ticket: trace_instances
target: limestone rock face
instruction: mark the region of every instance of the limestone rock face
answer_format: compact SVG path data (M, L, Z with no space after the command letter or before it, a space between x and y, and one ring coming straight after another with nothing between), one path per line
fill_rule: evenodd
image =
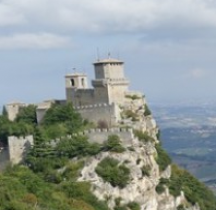
M141 99L133 100L128 100L125 107L121 107L122 111L122 119L121 124L146 132L151 137L151 141L141 142L137 137L133 136L131 138L130 147L128 147L128 141L124 143L124 139L121 139L121 143L126 149L123 153L107 152L103 152L93 157L87 158L85 165L80 174L78 181L89 181L92 186L92 191L98 199L102 200L107 202L110 209L114 209L116 205L116 200L120 198L120 204L125 205L131 202L135 202L139 204L142 210L176 210L182 204L187 203L183 191L179 197L175 197L170 194L167 186L164 193L158 194L155 187L159 184L161 178L169 179L171 175L171 167L169 166L162 172L159 171L159 167L155 159L157 156L157 152L155 146L158 142L157 135L158 129L155 121L151 115L145 116L144 114L145 100ZM97 174L95 170L98 164L106 157L109 157L118 160L119 164L123 164L130 169L130 179L125 188L114 187L108 182L106 182ZM149 170L149 174L142 174L142 167L148 166ZM199 206L193 206L186 208L189 210L199 210ZM134 113L132 117L128 115L132 113ZM132 112L126 111L131 110Z

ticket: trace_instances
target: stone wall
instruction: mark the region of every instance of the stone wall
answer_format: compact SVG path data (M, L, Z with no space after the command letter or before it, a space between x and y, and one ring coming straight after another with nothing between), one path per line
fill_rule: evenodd
M8 137L8 141L9 155L9 159L12 164L17 164L21 162L22 162L23 158L25 158L25 156L28 150L32 147L34 143L33 136L31 135L24 137L18 137L12 136Z
M102 121L106 122L108 126L114 125L118 123L121 118L120 117L120 110L118 105L113 103L114 104L97 104L86 106L75 107L75 108L81 115L83 119L86 119L97 124L98 124L98 122Z
M72 88L68 88L66 89L66 93L67 101L68 101L72 102L74 106L88 105L96 103L95 102L94 93L94 89L80 89Z
M132 142L134 138L133 130L131 129L112 128L110 129L93 129L89 130L79 133L79 135L83 135L87 136L90 142L98 143L101 144L105 142L111 134L112 135L117 135L119 136L121 141L122 141L124 145L131 145Z

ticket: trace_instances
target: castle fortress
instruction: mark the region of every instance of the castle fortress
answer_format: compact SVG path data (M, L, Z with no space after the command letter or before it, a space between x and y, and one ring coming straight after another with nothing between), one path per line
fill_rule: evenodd
M87 119L96 123L101 120L102 121L106 121L108 125L112 126L116 124L120 119L120 114L119 105L124 104L125 100L125 96L128 91L129 81L125 78L124 73L123 62L119 60L113 59L109 59L99 60L92 65L94 65L95 79L91 81L93 88L88 88L87 76L81 73L69 74L65 76L66 92L66 100L73 103L74 106L84 119Z
M64 104L67 102L71 102L76 110L81 114L82 118L94 122L96 125L100 122L106 122L109 128L104 130L97 129L95 130L85 131L84 135L86 135L90 141L101 143L107 139L109 135L116 134L123 140L130 143L134 138L132 128L147 131L149 135L156 139L156 135L158 130L155 122L151 115L145 116L145 109L146 101L141 92L129 91L129 81L125 78L124 73L123 62L115 59L107 59L103 60L100 60L94 63L95 79L92 80L92 84L93 88L88 88L87 76L82 73L67 74L65 77L66 100L48 100L38 104L35 104L37 108L36 110L38 124L41 122L46 112L51 106L53 103ZM21 162L25 155L25 153L29 146L33 146L33 136L27 137L9 137L8 142L8 148L0 148L0 171L4 166L7 161L14 163ZM8 113L8 118L12 121L14 120L19 112L20 108L28 106L27 104L16 102L17 103L12 103L5 106ZM123 129L125 125L132 129Z
M124 71L124 62L116 59L108 58L109 59L99 60L93 63L95 75L95 78L91 81L93 89L88 87L88 79L86 74L80 73L67 74L65 77L65 82L66 100L51 100L36 104L37 108L37 120L39 124L42 120L44 115L53 103L62 103L71 102L76 110L80 113L83 118L93 122L97 124L100 121L105 121L110 127L114 125L118 124L121 118L120 113L120 106L124 105L127 100L126 96L135 94L142 97L142 94L140 93L129 92L129 81L125 78ZM5 106L10 120L14 120L20 108L26 105L22 103L12 103Z
M92 82L93 89L89 89L87 83L87 75L78 73L73 74L69 74L65 76L66 84L66 95L67 101L71 101L75 107L79 106L83 106L102 103L109 104L115 103L120 104L124 103L125 94L128 90L129 82L124 75L123 62L119 60L113 59L106 59L104 60L100 60L94 63L95 78Z

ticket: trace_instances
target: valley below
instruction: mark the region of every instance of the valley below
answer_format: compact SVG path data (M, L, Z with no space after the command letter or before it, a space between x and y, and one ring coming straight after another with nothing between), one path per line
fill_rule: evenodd
M151 106L156 119L159 126L161 130L161 139L163 146L173 159L173 162L186 169L189 171L201 181L205 183L209 187L216 193L216 106L174 106Z

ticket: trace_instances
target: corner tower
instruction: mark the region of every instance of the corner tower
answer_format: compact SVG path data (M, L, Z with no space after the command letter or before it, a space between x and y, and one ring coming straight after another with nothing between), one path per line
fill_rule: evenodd
M100 60L94 63L95 76L95 80L91 81L95 91L95 96L96 100L103 101L110 104L114 102L120 104L124 103L125 95L126 92L128 91L129 81L125 78L124 73L124 62L120 61L121 60L113 59L109 58L109 59Z

